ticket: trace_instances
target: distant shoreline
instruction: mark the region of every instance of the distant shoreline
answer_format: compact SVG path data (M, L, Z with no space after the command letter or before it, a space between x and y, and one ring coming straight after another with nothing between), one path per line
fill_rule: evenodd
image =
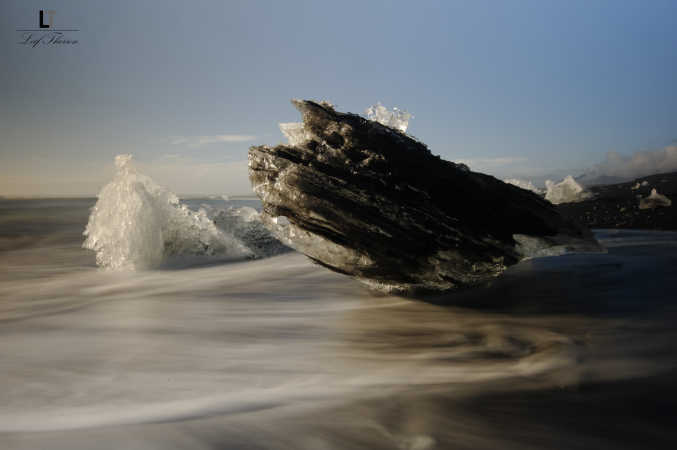
M677 230L677 172L657 174L638 178L631 181L616 184L592 186L588 190L594 195L591 199L573 203L564 203L557 205L558 212L593 229L616 229L661 230L670 231ZM665 195L673 201L672 206L647 209L639 209L640 199L648 197L652 189L656 189L658 193Z

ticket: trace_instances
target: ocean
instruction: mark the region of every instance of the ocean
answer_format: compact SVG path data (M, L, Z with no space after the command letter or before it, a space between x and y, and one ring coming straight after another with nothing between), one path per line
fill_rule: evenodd
M414 298L376 294L351 278L331 272L293 251L225 258L205 254L143 270L103 270L97 267L96 253L82 247L88 219L96 199L2 199L0 209L0 449L410 449L676 448L677 315L675 289L677 278L677 233L634 230L594 230L608 253L567 255L522 261L487 287L464 292ZM236 208L261 208L257 200L208 198L185 201L191 211Z

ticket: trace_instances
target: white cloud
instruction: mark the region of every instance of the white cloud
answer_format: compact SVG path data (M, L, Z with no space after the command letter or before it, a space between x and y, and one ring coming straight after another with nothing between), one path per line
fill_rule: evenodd
M619 181L627 181L644 176L660 173L677 171L677 145L671 145L661 149L652 151L648 150L637 151L631 155L625 155L615 152L611 152L607 153L604 160L586 172L582 178L583 182L592 184L603 177L610 177Z
M518 178L530 181L537 186L541 186L546 179L560 179L568 174L583 174L575 180L585 186L628 181L653 174L677 171L677 145L673 144L657 150L641 150L629 155L612 152L607 153L602 161L588 169L584 170L579 167L567 167L553 168L539 167L535 161L519 156L513 156L482 158L472 158L456 160L469 166L471 170L486 173L501 178Z
M170 143L173 145L185 145L189 147L197 147L205 145L220 143L228 143L247 142L255 140L256 136L252 135L238 134L224 134L222 135L198 136L175 136L170 138Z

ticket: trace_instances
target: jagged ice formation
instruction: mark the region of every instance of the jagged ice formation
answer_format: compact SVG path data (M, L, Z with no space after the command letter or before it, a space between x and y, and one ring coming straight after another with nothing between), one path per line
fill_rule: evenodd
M280 239L318 263L338 272L354 276L380 290L402 292L417 290L442 290L480 285L502 273L506 267L526 257L557 254L572 250L599 251L600 247L587 229L561 216L552 204L533 193L433 155L425 145L399 130L353 114L336 112L329 103L293 100L293 104L302 113L303 123L281 125L282 130L289 140L289 145L251 147L249 153L249 174L254 190L263 202L262 222Z

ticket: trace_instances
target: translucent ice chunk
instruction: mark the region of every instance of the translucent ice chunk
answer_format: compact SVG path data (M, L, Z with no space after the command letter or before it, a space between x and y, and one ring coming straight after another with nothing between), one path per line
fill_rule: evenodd
M391 111L386 108L379 102L376 104L366 109L365 113L368 119L375 121L387 126L398 130L404 133L407 130L409 121L413 116L409 113L396 107Z
M292 122L290 123L279 123L279 127L284 136L287 138L289 145L294 146L302 144L308 140L308 136L305 131L303 123L298 123Z
M170 257L206 255L216 255L237 257L250 256L251 252L234 237L216 227L203 209L196 212L181 203L175 194L157 184L150 178L138 172L132 164L132 155L117 155L115 162L117 170L113 180L102 189L92 210L84 234L86 238L83 247L96 251L97 264L103 268L132 270L154 268Z
M272 256L289 251L290 249L277 239L263 224L261 220L261 214L251 207L244 206L240 207L231 207L224 210L220 210L214 217L214 223L220 228L226 230L238 239L251 250L256 257L261 258Z
M584 191L583 187L578 183L574 179L570 174L563 181L556 183L550 180L546 180L546 190L545 199L554 204L582 201L591 197L591 193Z
M645 198L640 198L639 205L639 209L653 209L657 207L667 207L671 206L671 200L667 197L657 192L657 190L653 187L649 196Z

